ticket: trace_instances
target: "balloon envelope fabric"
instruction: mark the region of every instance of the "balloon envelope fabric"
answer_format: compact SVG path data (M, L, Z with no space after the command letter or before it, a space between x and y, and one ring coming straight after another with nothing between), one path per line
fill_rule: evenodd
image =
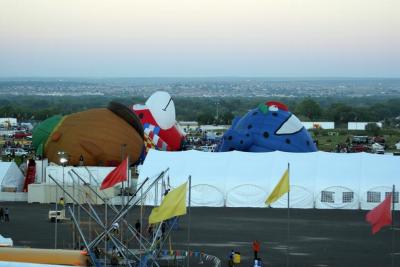
M269 152L273 151L296 152L312 152L317 151L317 148L308 132L297 117L289 111L285 105L279 102L267 102L252 110L242 117L235 118L229 130L224 134L218 149L219 152L232 151L234 150L248 152Z

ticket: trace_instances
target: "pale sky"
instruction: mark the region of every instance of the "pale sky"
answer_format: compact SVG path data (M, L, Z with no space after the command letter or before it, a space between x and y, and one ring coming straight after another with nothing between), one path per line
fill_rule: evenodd
M396 77L400 77L400 1L369 0L201 0L47 0L0 0L0 77L21 76L91 76L124 77L163 76L264 76L276 77L289 76Z

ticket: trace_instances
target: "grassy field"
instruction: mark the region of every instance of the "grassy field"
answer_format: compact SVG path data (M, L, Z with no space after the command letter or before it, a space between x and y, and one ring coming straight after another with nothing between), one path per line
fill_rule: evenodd
M349 131L345 129L326 130L321 129L317 130L313 130L311 133L314 139L314 140L318 140L319 150L326 151L335 151L336 145L339 144L345 144L347 140L351 140L351 136L368 136L372 137L373 135L365 131ZM386 152L392 152L396 151L395 144L400 141L400 130L396 129L382 129L379 136L383 136L386 142L387 147Z

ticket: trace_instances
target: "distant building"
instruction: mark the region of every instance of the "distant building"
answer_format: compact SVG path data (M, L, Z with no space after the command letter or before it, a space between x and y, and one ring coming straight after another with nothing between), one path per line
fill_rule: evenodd
M195 131L199 126L198 122L196 121L180 121L176 124L183 130L183 132L187 133L193 131Z
M18 125L17 120L16 118L0 118L0 126L5 127L13 126L17 126Z
M400 150L400 142L399 142L395 144L396 149L399 150Z
M198 122L196 121L179 121L179 125L182 127L191 126L196 126L196 127L198 126Z
M302 122L302 123L307 130L310 129L334 129L335 127L335 123L333 122Z
M228 130L231 126L232 125L201 125L200 128L202 132L208 131L206 132L213 131L224 131Z
M365 130L367 124L371 123L375 123L378 127L382 128L382 123L380 122L348 122L348 130Z

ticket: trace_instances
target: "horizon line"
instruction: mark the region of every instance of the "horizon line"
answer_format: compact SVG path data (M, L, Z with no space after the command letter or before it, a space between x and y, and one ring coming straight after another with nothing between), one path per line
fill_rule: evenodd
M246 79L244 78L282 79L400 79L400 76L263 76L257 75L253 76L245 75L220 75L210 76L206 75L192 76L171 76L167 75L165 76L161 75L147 76L102 76L98 75L84 76L66 75L68 76L0 76L0 79L4 80L9 79L155 79L159 78L164 79L202 79L235 78L239 78Z

